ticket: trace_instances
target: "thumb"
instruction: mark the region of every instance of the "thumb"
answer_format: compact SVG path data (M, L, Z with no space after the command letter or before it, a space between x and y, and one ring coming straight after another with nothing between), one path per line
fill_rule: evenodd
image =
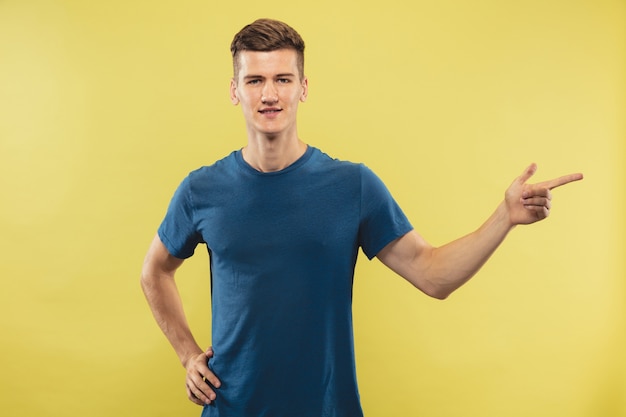
M214 354L212 346L210 346L206 349L205 354L206 356L210 358L213 357Z
M522 174L518 177L518 181L522 184L526 183L535 173L537 169L537 167L536 163L533 163L527 167Z

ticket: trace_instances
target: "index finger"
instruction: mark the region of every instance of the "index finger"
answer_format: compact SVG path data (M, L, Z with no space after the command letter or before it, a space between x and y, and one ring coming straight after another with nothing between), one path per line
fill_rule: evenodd
M578 181L583 179L583 173L574 173L550 180L543 183L547 188L551 190L574 181Z

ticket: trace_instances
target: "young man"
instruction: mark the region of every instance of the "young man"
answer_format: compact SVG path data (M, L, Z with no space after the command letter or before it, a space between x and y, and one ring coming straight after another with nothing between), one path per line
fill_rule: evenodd
M186 383L188 399L204 407L202 416L253 417L362 417L355 373L351 310L353 273L359 247L369 259L375 257L429 296L443 299L472 277L515 225L532 223L548 216L551 205L551 189L583 178L577 173L534 185L525 183L535 173L536 165L530 165L506 192L504 201L477 231L441 247L432 247L416 232L380 180L363 165L335 160L299 140L296 120L298 105L307 99L308 82L304 74L304 43L298 33L284 23L263 19L241 29L231 44L235 74L230 85L231 102L242 107L248 138L246 146L210 166L193 171L179 186L145 259L141 283L156 319L187 371ZM175 271L200 243L206 244L210 255L212 291L212 349L204 351L198 346L186 321L174 279Z

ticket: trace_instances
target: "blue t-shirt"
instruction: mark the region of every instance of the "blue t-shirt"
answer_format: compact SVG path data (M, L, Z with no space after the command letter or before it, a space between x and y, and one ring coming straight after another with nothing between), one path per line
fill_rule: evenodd
M210 255L213 357L208 364L222 382L213 405L205 406L202 416L210 417L362 417L356 378L351 311L353 275L359 246L370 260L388 243L410 231L412 227L382 182L364 165L333 159L315 148L309 146L304 155L286 169L264 174L248 166L239 150L212 165L191 172L178 188L158 232L161 240L172 255L183 259L191 256L199 243L205 243Z

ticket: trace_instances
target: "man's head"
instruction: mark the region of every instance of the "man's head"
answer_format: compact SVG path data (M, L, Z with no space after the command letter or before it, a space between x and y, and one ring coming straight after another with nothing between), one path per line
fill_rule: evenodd
M246 26L239 32L235 36L231 44L231 53L233 58L234 76L234 80L238 79L239 73L239 53L245 51L268 52L283 49L290 49L296 51L297 55L297 62L300 79L304 79L304 51L305 45L303 40L299 34L290 26L280 21L269 19L260 19Z

